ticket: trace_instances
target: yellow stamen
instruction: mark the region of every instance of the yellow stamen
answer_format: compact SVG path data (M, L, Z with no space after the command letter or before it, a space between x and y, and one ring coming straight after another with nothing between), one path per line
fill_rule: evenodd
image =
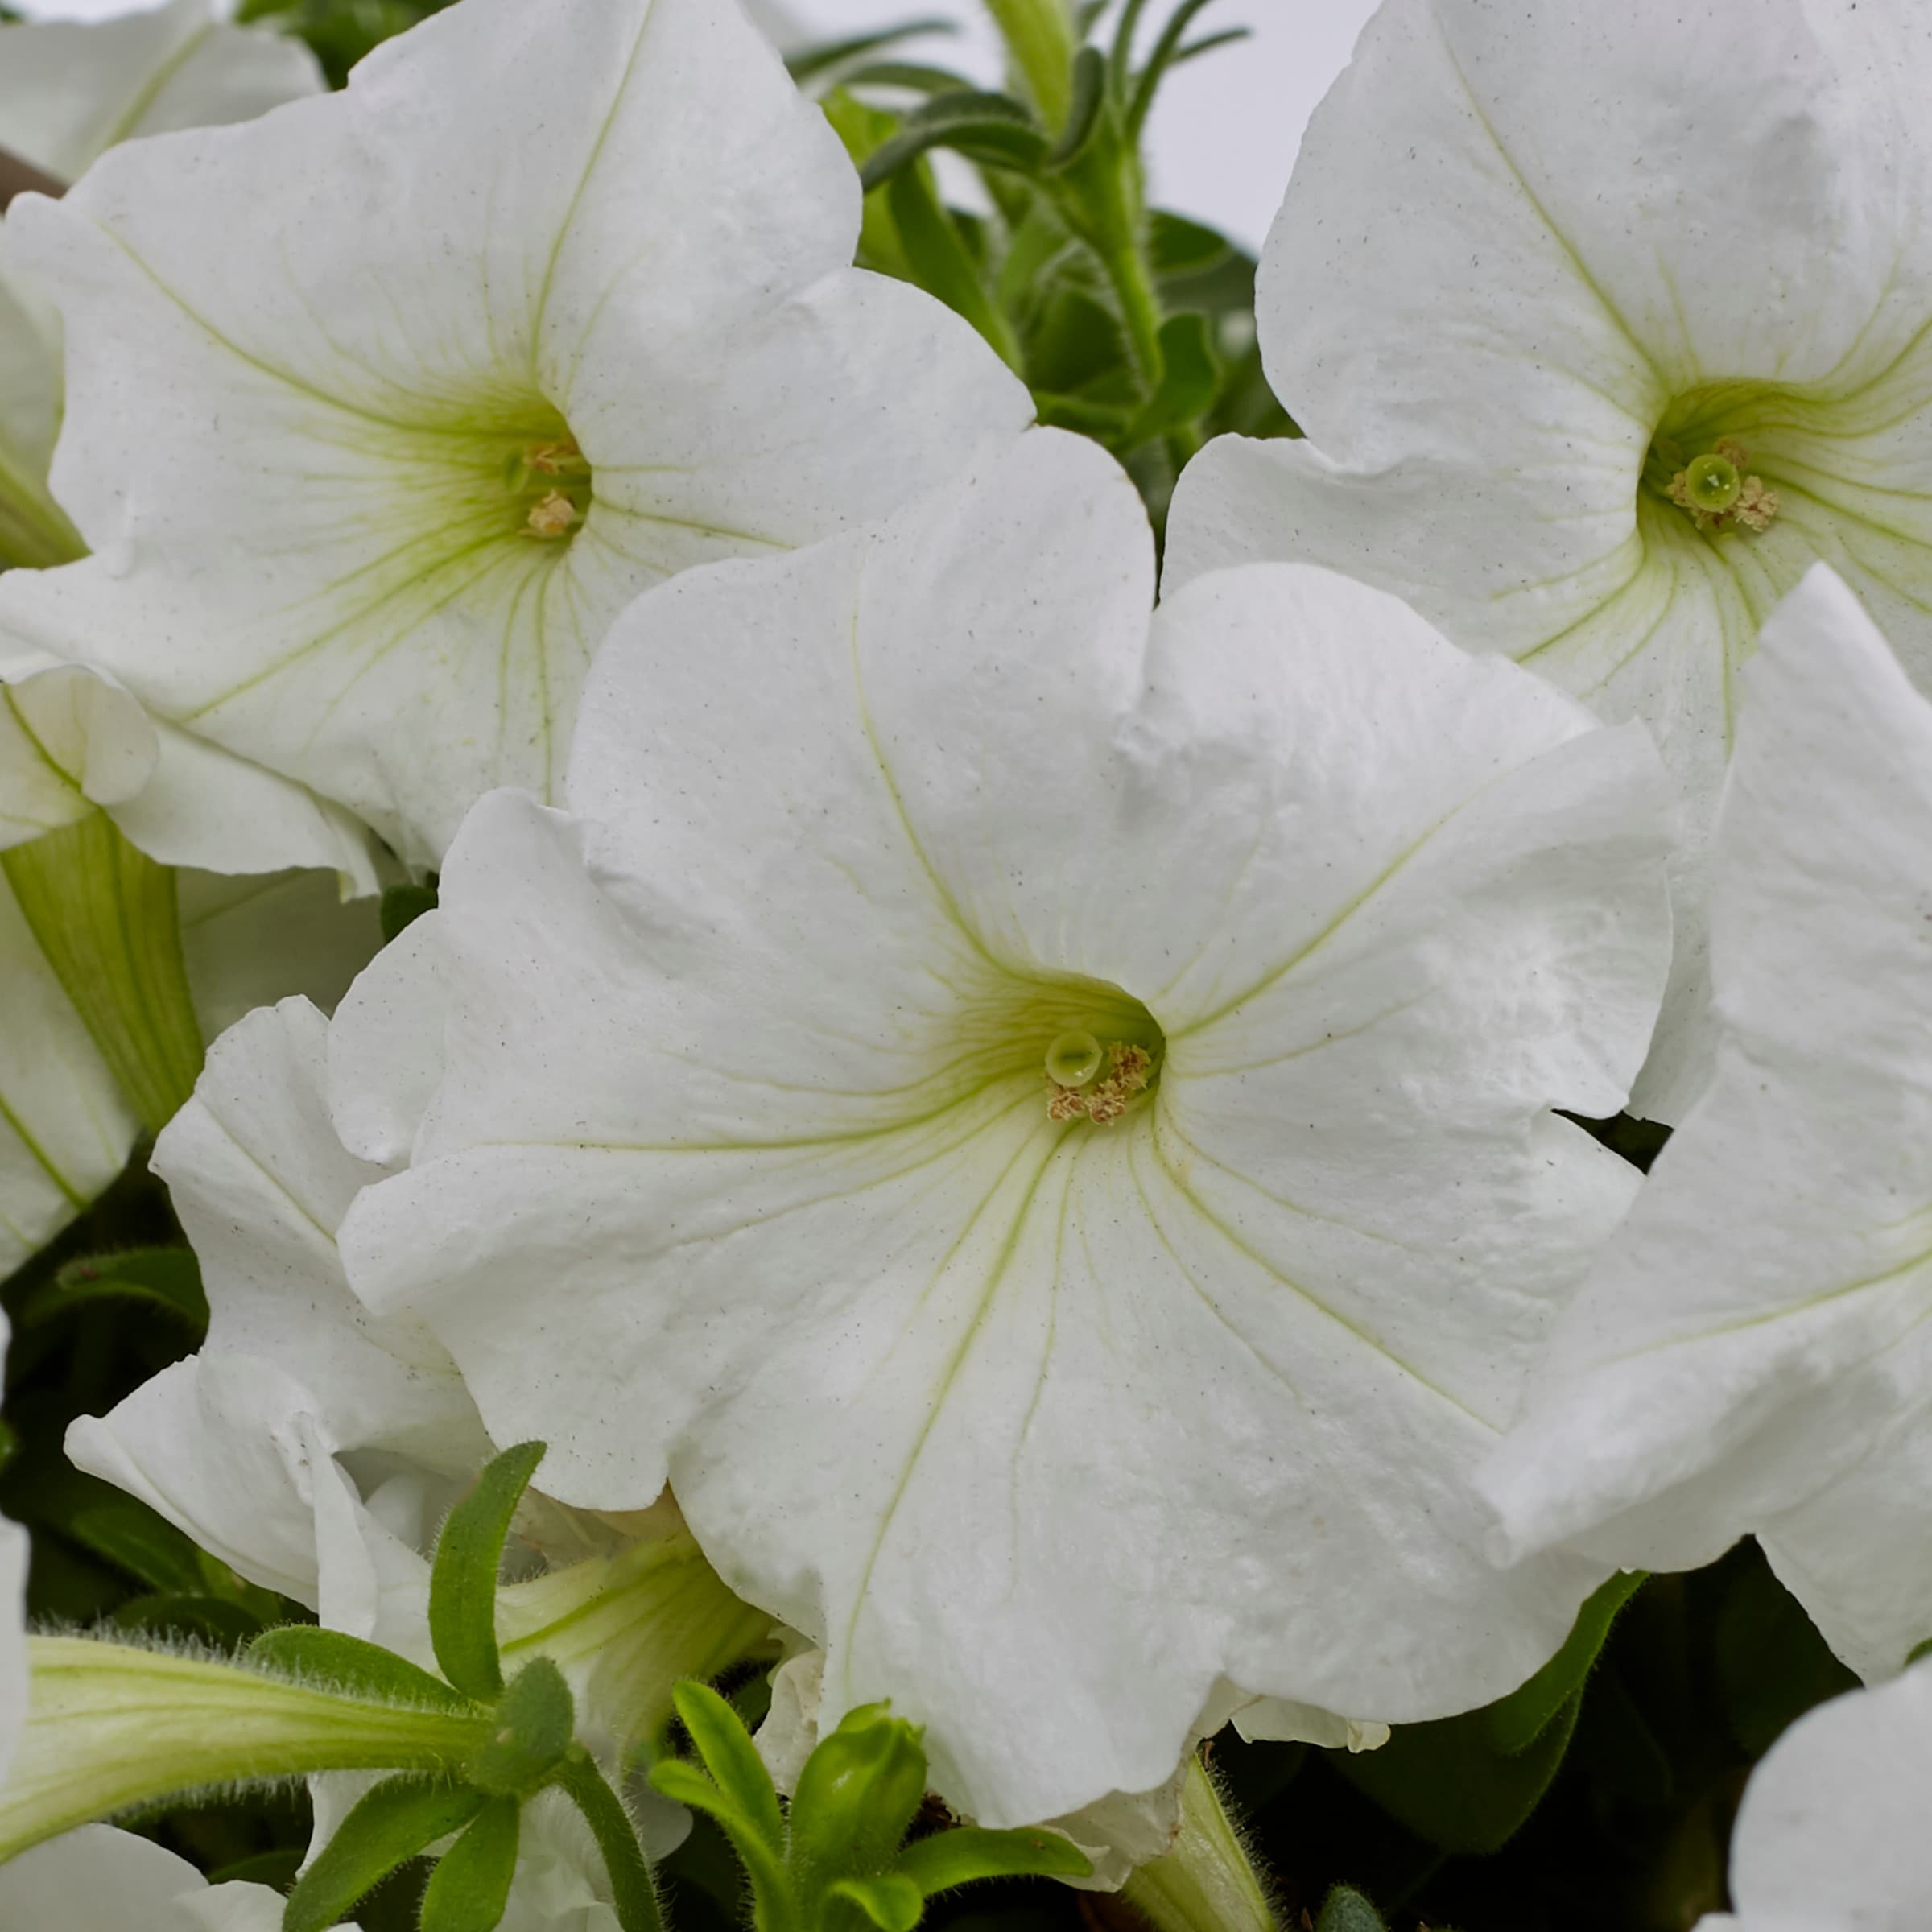
M561 492L553 489L538 500L528 512L527 526L531 534L542 539L555 539L568 535L579 513L569 497Z

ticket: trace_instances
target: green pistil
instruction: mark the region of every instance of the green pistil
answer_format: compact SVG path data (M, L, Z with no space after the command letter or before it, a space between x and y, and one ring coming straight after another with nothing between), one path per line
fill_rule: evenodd
M1160 1029L1143 1005L1117 993L1112 1010L1095 1013L1091 1026L1071 1026L1059 1032L1046 1043L1044 1055L1048 1118L1065 1125L1084 1120L1096 1126L1111 1125L1141 1104L1158 1081L1165 1044Z
M1737 502L1744 482L1736 465L1724 455L1711 452L1694 459L1684 470L1684 493L1692 506L1707 514L1716 515L1729 510Z

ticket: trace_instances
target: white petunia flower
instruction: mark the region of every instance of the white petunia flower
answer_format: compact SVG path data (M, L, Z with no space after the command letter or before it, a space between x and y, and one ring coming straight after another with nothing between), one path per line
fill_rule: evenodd
M8 218L14 247L57 297L66 325L71 395L53 487L96 555L78 565L0 583L0 619L39 646L109 671L156 715L354 809L411 862L434 863L469 803L493 783L552 789L586 667L607 623L637 592L698 562L787 549L891 510L1030 418L1026 391L965 323L911 287L852 270L861 192L843 147L733 0L463 0L366 58L344 93L291 105L246 127L180 135L105 158L60 203L27 197Z
M1485 1562L1470 1472L1505 1422L1544 1327L1629 1199L1637 1177L1550 1108L1614 1112L1649 1038L1669 946L1655 754L1502 660L1468 658L1393 600L1319 571L1265 568L1204 580L1152 615L1152 544L1131 484L1094 444L1039 433L885 525L785 559L700 572L634 605L601 658L572 754L567 817L507 791L481 803L452 852L419 964L427 1015L344 1013L340 1122L369 1152L416 1117L408 1172L360 1195L341 1232L351 1285L384 1319L420 1318L451 1350L497 1439L546 1439L546 1487L580 1506L648 1501L666 1479L728 1582L827 1649L826 1719L878 1697L927 1727L937 1789L990 1825L1032 1821L1164 1781L1216 1680L1390 1723L1457 1711L1512 1688L1554 1649L1600 1571L1567 1556L1502 1577Z
M1190 466L1175 494L1167 553L1169 586L1232 560L1311 559L1394 590L1469 649L1505 650L1612 718L1644 721L1690 803L1691 840L1678 873L1679 945L1662 1030L1634 1104L1653 1117L1678 1121L1708 1074L1701 848L1734 732L1737 671L1774 603L1819 558L1833 563L1889 630L1922 683L1932 674L1932 145L1922 105L1932 81L1932 43L1912 2L1703 3L1387 0L1313 122L1263 258L1257 316L1271 382L1307 435L1307 442L1219 440Z
M1921 1932L1932 1904L1932 1839L1924 1828L1927 1807L1932 1802L1932 1663L1878 1689L1848 1693L1808 1712L1785 1732L1752 1774L1732 1835L1729 1883L1736 1914L1708 1915L1699 1922L1698 1932Z
M1840 1656L1867 1678L1892 1674L1932 1629L1932 1544L1926 1534L1932 1445L1932 716L1850 591L1821 567L1779 608L1746 671L1739 739L1715 839L1712 963L1720 1039L1714 1083L1670 1143L1582 1294L1565 1313L1490 1477L1512 1554L1567 1542L1619 1565L1679 1570L1706 1563L1748 1530Z
M209 0L171 0L170 5L97 23L49 23L0 25L0 147L60 183L75 180L108 148L130 139L172 130L241 121L321 89L320 68L306 46L268 28L237 27L217 21ZM47 492L47 478L61 415L60 335L57 322L30 276L0 273L0 564L45 565L72 559L82 548L74 529ZM7 231L0 225L0 255Z

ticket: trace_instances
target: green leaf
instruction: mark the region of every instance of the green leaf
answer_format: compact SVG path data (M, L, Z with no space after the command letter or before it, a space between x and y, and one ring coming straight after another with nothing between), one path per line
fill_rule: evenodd
M774 1786L747 1730L729 1703L709 1686L687 1681L674 1687L673 1704L705 1767L718 1786L740 1809L750 1826L774 1851L782 1855L785 1846L785 1824Z
M1252 38L1253 30L1247 27L1236 27L1216 31L1179 47L1171 58L1168 69L1170 72L1205 55Z
M1213 268L1234 252L1233 245L1224 235L1202 223L1168 211L1156 209L1148 217L1147 246L1150 266L1158 276L1191 275Z
M435 882L393 885L382 893L379 910L379 923L384 944L390 943L415 920L436 908L440 897Z
M806 48L788 57L786 64L795 81L801 81L877 50L918 36L956 34L956 23L943 16L915 19L872 32Z
M1137 147L1140 142L1146 121L1160 85L1177 58L1188 27L1212 0L1182 0L1163 27L1146 65L1136 78L1133 96L1125 118L1128 142Z
M1055 1832L1022 1829L1000 1831L976 1827L957 1827L919 1840L902 1852L894 1868L913 1880L927 1897L986 1878L1032 1876L1081 1877L1091 1875L1091 1862L1071 1841Z
M311 1625L291 1624L266 1630L250 1645L245 1661L267 1670L369 1700L460 1713L474 1712L475 1703L397 1653L358 1638Z
M664 1759L650 1767L648 1781L659 1794L712 1819L728 1839L749 1880L758 1909L755 1917L760 1926L790 1922L795 1889L783 1857L766 1836L759 1823L695 1765L677 1759Z
M917 167L903 169L893 177L887 189L888 204L907 264L919 285L939 299L972 326L1011 368L1018 368L1021 356L1011 329L990 297L948 212L940 202L925 169Z
M191 1249L156 1245L79 1257L62 1265L50 1282L29 1298L19 1313L23 1324L52 1317L74 1308L111 1301L133 1302L184 1326L197 1338L205 1332L209 1315L197 1260Z
M652 1876L626 1812L589 1756L578 1748L568 1755L555 1781L577 1806L597 1840L605 1864L621 1932L661 1932L662 1920Z
M1617 1614L1648 1579L1645 1571L1629 1571L1612 1577L1584 1602L1568 1638L1557 1653L1517 1690L1487 1707L1490 1743L1500 1752L1512 1754L1528 1749L1572 1695L1580 1690L1596 1662Z
M431 1571L428 1618L432 1644L439 1666L452 1686L480 1700L494 1701L503 1688L494 1622L495 1599L503 1547L516 1508L546 1450L543 1443L531 1441L507 1449L487 1465L469 1493L453 1508L437 1542Z
M1859 1679L1833 1654L1802 1608L1761 1558L1740 1569L1727 1591L1717 1615L1714 1636L1718 1688L1725 1719L1739 1746L1752 1757L1763 1754L1791 1723L1817 1704L1857 1686Z
M469 1761L464 1774L480 1789L497 1795L525 1797L547 1781L573 1744L575 1716L572 1697L560 1670L550 1659L539 1656L523 1667L496 1705L490 1740Z
M1488 1711L1481 1710L1443 1720L1399 1727L1381 1749L1356 1754L1334 1752L1329 1761L1344 1777L1401 1823L1445 1851L1485 1856L1499 1849L1528 1820L1559 1768L1575 1728L1580 1699L1573 1693L1527 1750L1511 1754L1497 1750L1492 1740Z
M881 1932L913 1932L923 1913L924 1896L916 1882L896 1873L865 1878L841 1880L828 1887L828 1896L848 1902L856 1907Z
M1336 1885L1331 1889L1317 1922L1316 1932L1387 1932L1385 1921L1364 1895L1344 1885Z
M126 1571L156 1591L190 1596L204 1592L207 1582L198 1548L186 1535L137 1499L109 1491L72 1512L61 1525L75 1541Z
M1030 109L1009 95L974 90L965 90L935 97L905 118L900 131L872 152L861 169L862 186L870 192L934 147L952 147L989 165L1032 169L1044 161L1049 144Z
M407 1775L388 1779L372 1788L355 1806L296 1885L284 1910L283 1932L325 1932L349 1917L357 1902L386 1876L439 1839L466 1825L484 1805L483 1794L443 1781Z
M925 63L883 61L865 64L841 75L840 85L847 89L866 86L894 87L930 94L972 90L972 79L953 70Z
M1159 330L1163 369L1159 386L1125 436L1130 444L1143 442L1197 419L1212 408L1220 388L1220 374L1208 318L1195 312L1171 316Z
M118 1629L192 1638L215 1649L233 1652L249 1644L262 1632L261 1619L238 1604L205 1594L160 1592L134 1599L116 1608L110 1620Z
M504 1917L516 1868L518 1847L520 1806L517 1798L502 1795L485 1805L437 1864L425 1889L420 1909L419 1932L492 1932Z
M1071 73L1071 97L1065 126L1044 159L1049 169L1062 170L1076 163L1091 146L1104 106L1107 72L1106 59L1097 47L1085 47L1076 56Z

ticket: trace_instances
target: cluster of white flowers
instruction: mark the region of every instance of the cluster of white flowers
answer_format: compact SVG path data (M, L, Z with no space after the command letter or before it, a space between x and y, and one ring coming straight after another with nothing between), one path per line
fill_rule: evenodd
M1751 1532L1840 1656L1869 1681L1899 1676L1932 1619L1932 709L1910 680L1932 677L1932 40L1910 0L1701 6L1388 0L1311 128L1263 259L1257 318L1270 381L1306 436L1212 443L1179 479L1161 572L1140 494L1098 443L1032 423L1028 392L965 320L914 287L852 268L862 196L844 147L735 0L463 0L374 53L332 95L294 43L184 1L109 27L0 27L0 144L68 191L15 200L1 235L0 1273L38 1250L117 1174L145 1124L208 1291L207 1345L68 1437L73 1461L147 1501L235 1571L429 1669L429 1554L441 1515L494 1449L546 1443L497 1616L506 1655L552 1659L611 1762L663 1724L674 1681L785 1657L764 1749L783 1782L819 1731L878 1699L923 1727L935 1790L989 1827L1057 1822L1115 1885L1179 1829L1190 1752L1214 1728L1361 1748L1523 1684L1615 1571L1700 1565ZM1931 1665L1810 1718L1777 1748L1747 1802L1736 1858L1742 1927L1890 1926L1930 1905ZM90 1826L0 1870L0 1919L32 1926L91 1886L93 1927L271 1928L279 1901ZM614 1926L602 1864L563 1814L525 1838L513 1932ZM1647 1180L1579 1125L1625 1108L1678 1129ZM439 904L379 952L374 894L433 870ZM31 1704L17 1645L0 1657L0 1731ZM35 1706L16 1780L56 1761ZM4 1529L0 1595L21 1596L22 1539ZM320 1838L353 1793L320 1783Z

